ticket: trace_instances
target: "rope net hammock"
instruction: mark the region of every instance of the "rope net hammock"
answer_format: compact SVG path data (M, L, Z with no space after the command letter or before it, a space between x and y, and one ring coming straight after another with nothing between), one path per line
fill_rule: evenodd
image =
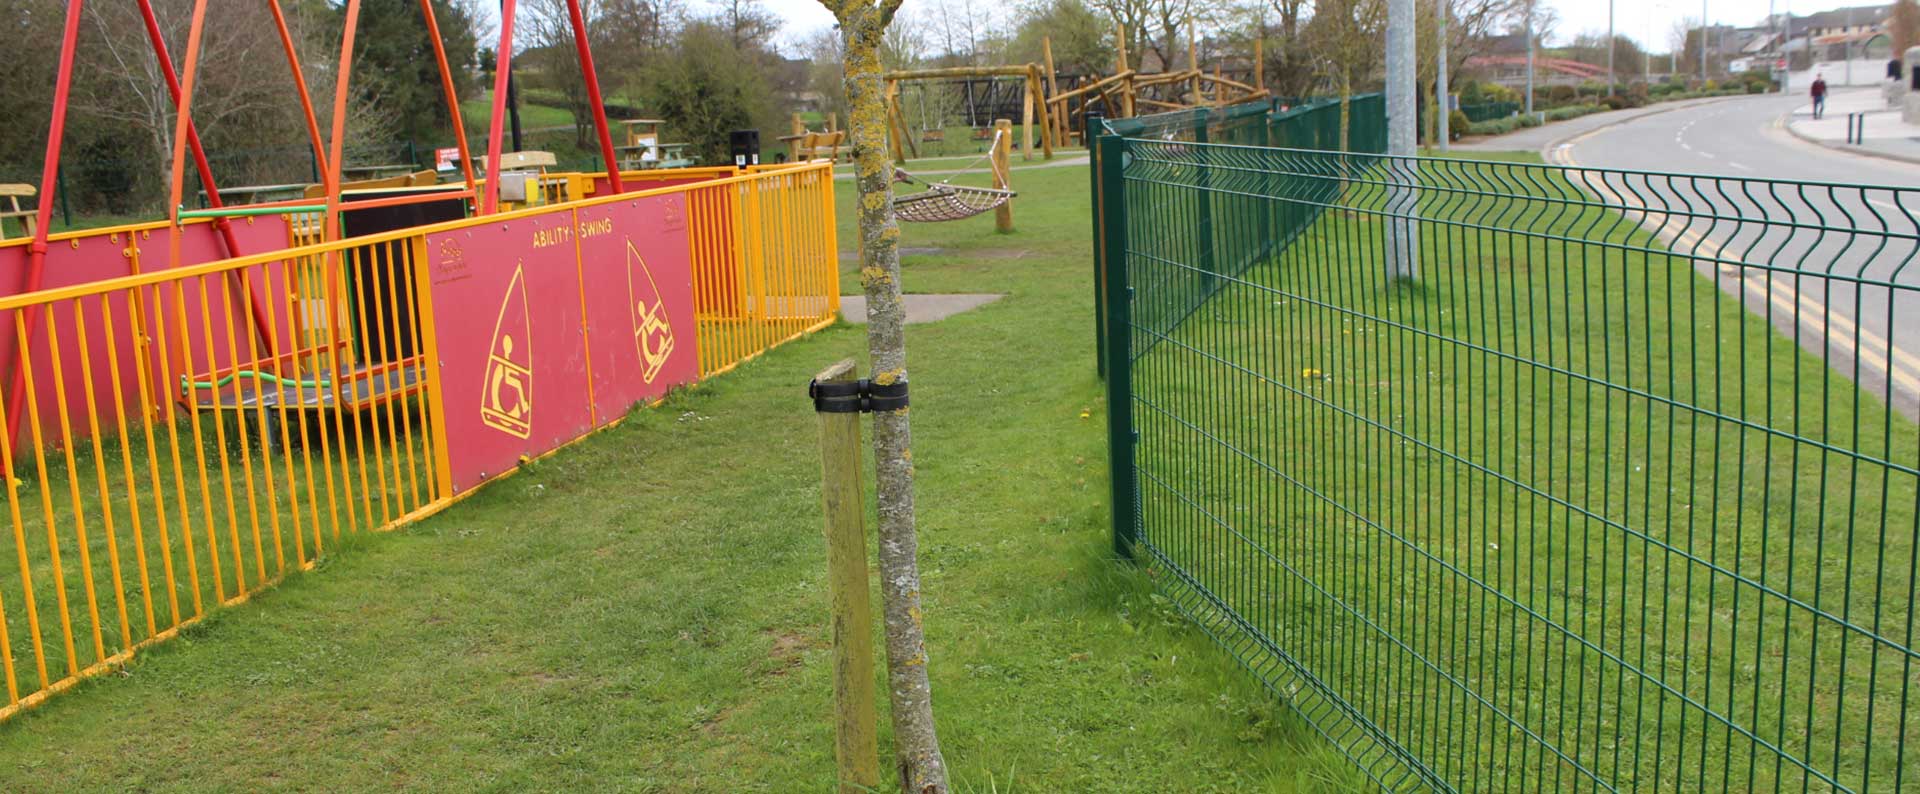
M996 209L1017 195L1013 190L949 184L953 178L968 172L981 159L986 159L999 184L1010 184L1010 180L991 159L991 153L997 151L1002 131L996 130L989 152L939 183L928 183L899 168L895 168L894 181L919 184L925 187L923 191L893 198L895 211L900 220L911 222L941 222L965 219Z

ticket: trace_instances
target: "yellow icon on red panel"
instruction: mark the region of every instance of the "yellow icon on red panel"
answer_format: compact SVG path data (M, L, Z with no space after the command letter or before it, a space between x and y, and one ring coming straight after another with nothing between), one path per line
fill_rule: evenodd
M674 337L662 297L643 259L629 239L626 244L627 250L627 276L629 291L629 305L633 311L634 338L639 359L642 365L643 382L651 384L669 359L674 347Z
M491 342L482 393L481 418L487 426L522 439L529 438L533 414L531 342L530 328L522 268L518 264L502 300Z

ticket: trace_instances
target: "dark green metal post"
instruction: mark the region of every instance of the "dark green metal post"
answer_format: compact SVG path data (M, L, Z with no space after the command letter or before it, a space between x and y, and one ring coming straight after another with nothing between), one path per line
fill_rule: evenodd
M69 198L70 192L67 188L66 169L57 169L56 187L61 208L64 225L68 228L72 228L73 224L70 207Z
M1098 139L1099 176L1101 187L1103 246L1107 253L1103 258L1106 309L1105 346L1111 493L1115 552L1130 560L1138 529L1135 489L1134 448L1136 438L1132 416L1130 321L1131 288L1128 283L1127 261L1126 204L1123 163L1126 138L1105 134Z
M1214 197L1211 190L1213 159L1208 149L1203 146L1196 154L1201 164L1195 175L1198 190L1193 192L1197 203L1197 233L1195 239L1198 246L1197 260L1202 271L1201 292L1202 299L1212 295L1218 284L1215 256L1213 212ZM1195 142L1202 144L1209 143L1208 116L1206 110L1196 111L1193 132Z
M1098 376L1104 378L1106 374L1106 343L1105 251L1103 243L1103 192L1101 188L1101 169L1098 149L1095 144L1096 136L1100 131L1103 114L1090 109L1084 116L1082 140L1088 151L1089 164L1094 271L1094 299L1096 318L1096 364Z

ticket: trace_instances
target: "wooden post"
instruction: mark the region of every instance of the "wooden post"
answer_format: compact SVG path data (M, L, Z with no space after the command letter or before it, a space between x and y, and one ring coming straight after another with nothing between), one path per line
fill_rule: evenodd
M904 136L905 138L904 122L898 104L898 85L896 81L887 80L884 96L886 112L886 125L889 131L890 147L893 159L897 162L906 162Z
M1043 146L1046 150L1047 157L1051 159L1051 150L1054 143L1063 140L1062 120L1059 114L1049 112L1048 99L1058 94L1056 68L1051 48L1050 37L1043 36L1042 46L1043 64L1045 71L1045 89L1041 96L1041 111L1043 119L1049 119L1054 123L1047 128L1052 134L1052 143L1043 138Z
M860 479L862 473L860 412L819 412L822 465L822 490L828 557L835 708L836 756L840 794L858 794L879 790L880 781L877 744L877 718L867 545L864 530L864 504ZM847 358L820 372L814 379L819 383L852 383L855 363Z
M1265 89L1263 45L1264 29L1260 29L1259 34L1254 40L1253 86L1256 91Z
M1049 108L1043 88L1044 84L1039 78L1036 67L1030 63L1028 81L1030 91L1033 95L1041 131L1041 144L1044 158L1048 160L1052 159L1058 137L1056 127L1056 117Z
M1032 159L1034 142L1033 135L1034 107L1033 84L1030 75L1024 81L1020 141L1023 160L1028 161Z
M1200 88L1199 76L1203 73L1197 61L1197 28L1189 16L1189 59L1187 67L1192 76L1189 80L1189 97L1187 104L1197 106L1204 104Z
M1010 160L1012 137L1012 122L1007 119L998 119L993 123L997 134L992 158L994 175L994 187L1003 190L1010 189ZM1013 228L1011 200L1000 204L995 210L996 231L1003 233L1011 232Z
M1116 22L1116 48L1117 62L1116 73L1122 73L1129 70L1129 64L1126 45L1127 44L1125 23Z
M837 114L832 112L826 113L826 132L833 132L838 131L837 118Z

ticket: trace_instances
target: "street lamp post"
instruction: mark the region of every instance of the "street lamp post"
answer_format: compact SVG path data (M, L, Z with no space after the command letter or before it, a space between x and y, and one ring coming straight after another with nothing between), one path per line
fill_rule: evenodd
M1615 94L1615 49L1614 0L1608 0L1608 18L1609 22L1607 40L1608 88L1607 92L1609 96Z
M1525 11L1524 34L1527 46L1526 67L1526 89L1524 101L1525 113L1530 117L1534 112L1534 39L1533 18L1534 4L1533 0L1527 0Z

